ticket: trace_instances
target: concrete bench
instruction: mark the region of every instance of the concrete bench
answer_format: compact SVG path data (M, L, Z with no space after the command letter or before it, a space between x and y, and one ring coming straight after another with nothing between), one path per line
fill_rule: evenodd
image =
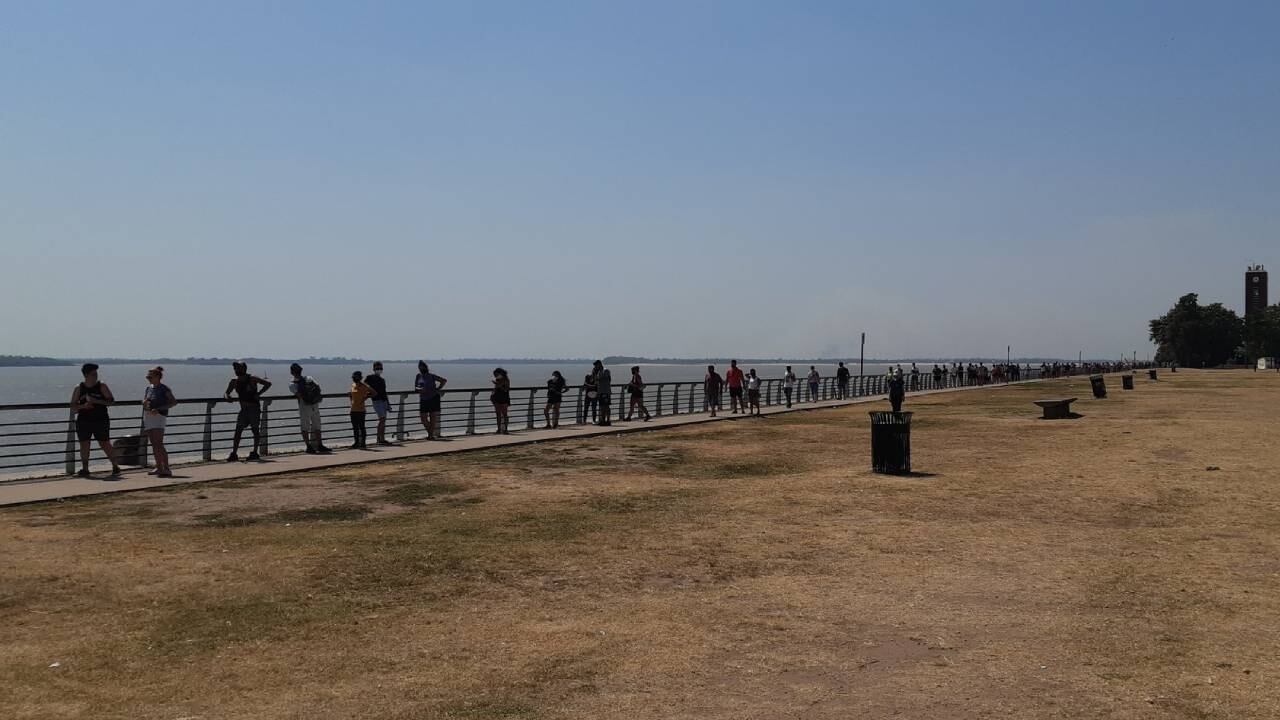
M1034 401L1036 405L1043 409L1043 419L1066 419L1071 417L1070 404L1078 399L1076 398L1070 398L1068 399L1050 399Z

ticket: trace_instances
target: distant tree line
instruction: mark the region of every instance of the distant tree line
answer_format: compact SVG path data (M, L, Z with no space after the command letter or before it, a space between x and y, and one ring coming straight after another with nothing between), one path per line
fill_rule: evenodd
M1212 367L1230 363L1250 363L1261 357L1280 357L1280 305L1272 305L1246 322L1235 312L1219 303L1201 305L1195 292L1181 297L1167 313L1150 321L1150 340L1158 347L1155 358L1158 363L1171 363L1191 367Z

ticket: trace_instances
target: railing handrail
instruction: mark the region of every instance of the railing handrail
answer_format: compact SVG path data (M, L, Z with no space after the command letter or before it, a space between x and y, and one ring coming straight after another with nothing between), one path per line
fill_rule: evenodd
M20 404L0 404L0 412L14 410L37 410L70 409L69 399L63 402ZM178 397L177 404L238 403L238 399L234 398L229 401L223 396L190 398ZM445 387L439 391L441 395L456 393L478 393L491 392L493 387ZM705 381L701 379L645 382L646 388L662 385L702 385ZM545 385L511 386L510 392L543 391L547 389ZM284 395L259 396L258 401L272 401L298 400L297 395ZM110 407L121 407L142 406L143 400L126 400L116 399ZM411 388L403 390L387 390L387 396L414 395L419 394L417 390ZM349 398L349 392L322 393L322 399ZM868 375L851 375L849 379L885 377L885 372ZM628 387L629 377L611 383L612 388ZM569 383L564 392L575 391L583 387L583 383ZM760 377L761 382L783 382L781 377ZM807 382L805 375L797 374L796 379L797 387ZM822 381L835 380L835 375L822 375ZM930 374L922 370L920 375Z

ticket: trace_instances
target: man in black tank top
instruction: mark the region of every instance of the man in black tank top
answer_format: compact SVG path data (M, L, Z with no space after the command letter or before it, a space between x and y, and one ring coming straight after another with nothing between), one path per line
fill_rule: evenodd
M77 475L86 478L91 476L88 466L91 440L96 440L112 464L111 478L119 475L120 469L110 439L110 427L108 406L114 402L114 397L106 384L99 381L97 364L87 363L82 366L83 382L76 387L71 398L71 407L76 413L76 431L80 446L81 469Z
M248 456L247 461L256 461L260 459L258 452L260 444L260 396L271 387L270 381L248 374L246 363L237 361L232 364L235 375L230 381L224 394L225 399L229 402L233 401L232 392L236 393L240 406L235 426L232 450L226 462L238 461L238 450L243 431L247 426L251 431L254 441L253 448Z

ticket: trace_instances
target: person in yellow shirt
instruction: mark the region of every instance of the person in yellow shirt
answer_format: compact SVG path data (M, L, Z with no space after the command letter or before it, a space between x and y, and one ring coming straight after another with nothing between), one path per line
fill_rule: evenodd
M353 431L353 444L350 449L367 449L366 441L367 435L365 420L366 416L366 401L376 394L375 390L364 382L362 373L356 370L352 375L352 384L350 392L350 418Z

